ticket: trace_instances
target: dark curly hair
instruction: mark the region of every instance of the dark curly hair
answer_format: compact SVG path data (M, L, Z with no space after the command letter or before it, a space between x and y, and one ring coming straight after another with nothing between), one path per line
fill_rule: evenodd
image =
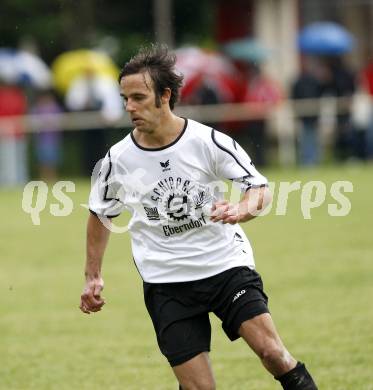
M161 106L161 97L167 87L171 90L171 95L169 104L172 111L179 97L179 90L182 85L183 77L181 74L177 74L174 68L176 61L176 56L169 52L167 45L153 44L151 46L141 48L138 53L127 62L122 69L119 75L118 81L120 83L123 77L134 74L148 72L153 82L157 108Z

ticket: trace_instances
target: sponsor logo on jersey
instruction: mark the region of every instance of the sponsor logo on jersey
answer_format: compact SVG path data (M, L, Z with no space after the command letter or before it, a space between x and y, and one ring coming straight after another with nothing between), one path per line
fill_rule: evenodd
M203 214L197 219L190 219L190 221L180 225L164 225L163 227L163 231L166 237L169 237L175 234L178 234L183 233L192 229L199 228L200 228L208 223L207 222Z
M244 241L241 235L236 232L234 236L234 240L238 242L244 242Z
M144 208L146 215L149 220L160 220L160 216L157 207L148 207L144 206Z
M172 168L169 167L170 162L169 159L168 160L164 162L160 162L161 167L163 168L162 171L163 172L168 171Z
M170 192L164 201L164 205L163 203L165 213L167 214L169 218L175 221L181 221L185 219L190 216L192 205L190 200L188 196L185 192L179 191Z
M194 203L195 209L201 208L209 202L210 202L212 198L208 188L197 192L197 194L192 196L193 201Z
M233 298L232 303L236 301L239 298L246 293L246 290L244 289L240 291L235 294Z
M171 176L158 181L156 185L153 189L153 194L151 195L151 199L158 202L164 200L170 192L176 190L184 192L188 194L195 187L191 183L191 181L187 179L183 179L180 177L175 178Z

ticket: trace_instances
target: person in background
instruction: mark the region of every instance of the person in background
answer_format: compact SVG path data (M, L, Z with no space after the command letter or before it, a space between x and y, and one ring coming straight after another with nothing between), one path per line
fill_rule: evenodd
M347 109L337 114L336 127L336 136L334 150L335 158L340 161L343 161L353 157L355 140L353 127L351 123L352 103L352 97L356 90L356 78L355 74L345 63L342 57L338 56L330 57L320 58L324 68L322 82L322 96L333 96L337 98L348 98Z
M247 62L237 62L236 64L241 74L243 88L238 102L244 102L252 104L252 109L255 116L252 120L246 121L241 123L240 129L237 137L241 144L248 149L247 152L251 155L258 166L264 166L268 161L267 155L268 147L267 116L274 106L278 105L284 97L280 87L276 82L265 75L258 64Z
M370 100L370 119L368 125L365 130L364 145L364 158L369 160L373 160L373 59L371 59L362 71L361 78L361 82L363 90L369 94Z
M87 68L84 74L74 80L66 94L65 101L67 108L72 111L83 111L81 112L92 111L97 112L100 116L101 120L93 127L80 131L81 151L83 158L83 164L84 174L91 175L96 163L104 156L107 145L107 131L113 123L120 119L123 113L121 102L119 95L119 89L116 81L106 77L101 77L95 73L92 69Z
M80 111L84 112L89 111L95 111L99 112L102 108L103 102L100 96L97 94L95 86L95 74L88 69L85 75L70 87L65 98L65 102L68 109L72 111ZM105 153L105 130L101 127L96 128L90 128L79 131L79 137L80 151L82 155L83 171L83 175L91 175L94 167L97 162Z
M0 80L0 186L12 186L23 185L27 180L28 176L26 152L27 144L26 145L25 129L20 117L26 114L27 108L27 100L25 95L21 88L15 85L7 84Z
M51 181L55 180L57 176L57 169L61 161L62 145L61 147L62 139L60 128L60 120L58 116L63 110L51 90L43 90L37 95L35 103L31 111L32 114L38 115L39 131L36 133L34 138L39 177L44 180Z
M301 165L310 166L318 164L320 160L320 155L318 127L318 114L313 114L301 115L299 118L301 125L299 133L299 161ZM321 97L322 91L322 86L317 75L315 62L310 58L308 57L303 59L301 66L301 72L294 82L291 89L291 98L295 100L302 99L316 99Z
M208 105L224 103L219 95L219 92L214 85L210 83L205 81L201 81L201 82L191 95L180 103L190 105ZM219 127L219 123L210 122L205 124L216 129L220 128Z

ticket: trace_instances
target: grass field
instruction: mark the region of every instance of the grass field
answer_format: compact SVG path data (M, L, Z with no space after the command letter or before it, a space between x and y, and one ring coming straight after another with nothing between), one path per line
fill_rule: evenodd
M113 235L104 261L105 295L107 304L101 313L85 317L78 309L79 297L83 284L83 271L86 210L79 205L86 202L89 189L89 182L76 182L76 193L69 194L75 203L72 214L65 217L52 217L47 209L42 212L40 226L32 226L31 217L21 209L22 191L1 191L0 266L0 390L11 390L156 389L177 389L176 381L164 358L159 354L151 324L142 301L141 281L132 262L128 234ZM347 194L353 206L347 217L330 217L326 203L333 201L329 195L323 205L312 211L312 219L305 221L300 210L300 191L290 194L288 210L286 216L277 216L273 213L244 225L254 248L258 272L262 274L267 292L270 297L270 308L281 335L290 351L299 359L306 362L322 390L373 390L373 201L373 166L345 166L340 168L330 167L319 170L277 170L265 172L272 181L321 180L330 188L332 181L349 179L354 185L354 193ZM239 390L244 389L262 390L279 389L279 385L266 373L253 353L240 341L231 344L225 337L218 321L212 315L213 333L211 356L219 389ZM49 193L47 205L56 202Z

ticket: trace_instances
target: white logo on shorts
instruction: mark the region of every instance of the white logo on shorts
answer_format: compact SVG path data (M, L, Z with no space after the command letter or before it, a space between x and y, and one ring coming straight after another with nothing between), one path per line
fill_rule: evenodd
M240 290L242 291L237 292L233 298L232 303L236 301L236 300L244 294L246 293L246 290Z

